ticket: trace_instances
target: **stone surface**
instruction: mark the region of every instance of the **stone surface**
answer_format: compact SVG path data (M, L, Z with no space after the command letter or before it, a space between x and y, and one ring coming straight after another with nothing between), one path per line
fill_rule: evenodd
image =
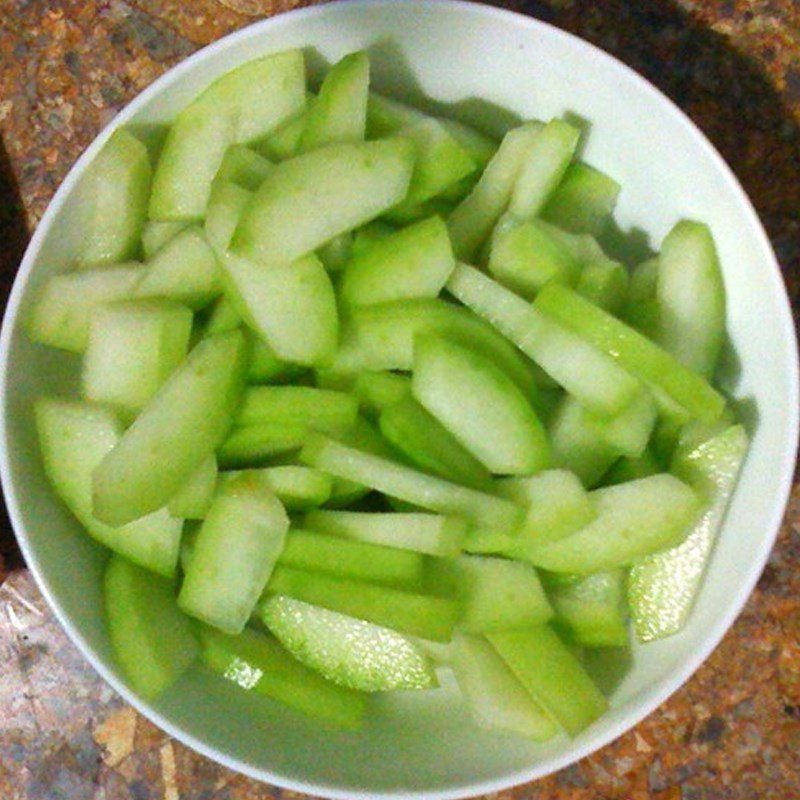
M800 487L796 486L781 536L755 593L720 647L684 688L638 727L598 753L543 781L494 796L503 800L792 800L800 795L800 569ZM188 53L255 19L307 3L279 0L0 0L0 273L7 292L28 237L57 186L84 147L129 99ZM736 171L765 222L778 253L797 316L800 311L800 5L794 0L555 0L540 2L514 0L499 4L531 14L583 36L627 62L674 98L710 137ZM5 567L13 570L0 589L0 795L5 800L179 800L260 800L295 796L234 775L180 746L126 706L96 677L62 632L21 563L6 518L0 519L0 581Z

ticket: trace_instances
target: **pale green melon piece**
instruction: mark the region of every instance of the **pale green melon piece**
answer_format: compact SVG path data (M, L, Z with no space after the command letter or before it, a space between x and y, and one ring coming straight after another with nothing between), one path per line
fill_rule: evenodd
M147 699L154 699L175 682L198 657L200 650L189 619L180 612L176 604L174 586L172 582L145 570L118 556L114 556L106 569L104 580L105 611L109 636L114 654L135 691Z
M52 398L41 398L35 402L36 423L45 472L56 493L92 537L102 544L133 562L166 577L173 577L177 565L183 520L174 518L163 508L120 527L107 526L95 517L92 506L92 472L119 440L123 427L108 408L86 403Z
M434 689L438 684L432 663L410 638L387 628L281 595L267 598L261 609L262 620L281 643L300 661L339 685L370 692L410 689Z

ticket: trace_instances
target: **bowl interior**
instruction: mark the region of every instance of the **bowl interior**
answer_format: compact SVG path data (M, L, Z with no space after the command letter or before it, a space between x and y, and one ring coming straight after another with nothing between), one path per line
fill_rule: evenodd
M562 739L541 747L474 728L450 681L438 692L378 697L375 713L361 733L330 732L271 703L244 696L195 670L153 706L132 698L111 657L102 617L100 583L105 558L60 506L45 482L33 428L31 400L42 392L72 393L76 383L78 360L29 344L18 321L40 282L69 261L78 231L73 216L79 173L98 148L98 141L69 176L40 226L19 277L4 329L5 489L27 557L64 624L100 671L161 726L217 760L266 780L328 796L386 793L452 796L488 791L544 774L615 738L678 687L715 645L741 607L767 556L782 512L792 466L797 419L796 350L786 298L770 247L747 201L720 159L685 118L648 84L596 49L543 24L485 7L449 2L389 2L332 4L271 19L225 39L179 66L126 109L116 122L149 128L170 119L178 108L217 75L250 58L291 47L307 47L312 68L361 47L373 54L373 82L383 90L500 132L514 119L575 113L592 127L584 157L623 184L617 215L623 229L636 229L656 247L674 222L685 216L709 222L719 247L728 295L728 329L732 345L724 376L752 435L752 446L697 606L686 629L675 638L632 651L630 671L614 692L611 712L572 743Z

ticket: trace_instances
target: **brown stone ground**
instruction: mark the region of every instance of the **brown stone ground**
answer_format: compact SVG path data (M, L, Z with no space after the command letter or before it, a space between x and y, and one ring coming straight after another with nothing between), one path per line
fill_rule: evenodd
M545 780L498 795L503 800L794 800L800 799L800 488L796 485L780 538L753 598L716 652L685 687L633 731L595 755ZM73 161L117 110L165 70L197 48L260 17L309 3L277 0L0 0L0 277L7 292L29 234ZM591 40L637 69L675 99L711 138L740 177L767 226L782 265L797 316L800 311L800 4L795 0L513 0L503 5L537 16ZM231 774L172 741L120 701L95 675L65 638L22 565L5 518L0 519L0 576L13 569L0 588L0 797L4 800L264 800L292 795Z

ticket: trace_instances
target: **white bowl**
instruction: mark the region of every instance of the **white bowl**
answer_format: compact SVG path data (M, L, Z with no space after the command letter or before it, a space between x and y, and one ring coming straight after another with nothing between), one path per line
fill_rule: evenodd
M66 631L102 676L136 708L180 741L230 768L280 786L333 798L378 797L454 798L494 791L538 778L583 757L627 731L681 686L715 647L744 604L761 571L778 530L790 486L798 428L798 387L796 342L787 298L770 244L745 194L725 163L699 131L670 101L625 66L587 43L535 20L487 7L444 0L356 1L297 11L260 22L207 47L168 72L126 108L82 156L59 189L31 241L15 283L2 329L2 479L12 521L28 563ZM42 280L68 263L80 231L74 223L74 188L112 129L122 124L164 122L213 78L252 57L292 47L312 48L327 61L362 47L371 50L375 84L400 97L425 94L464 113L488 110L474 99L488 100L525 117L545 118L572 110L593 123L585 158L616 178L623 186L618 212L622 227L642 227L656 245L679 217L693 217L710 223L721 255L729 303L728 329L741 367L730 391L748 404L752 443L728 517L695 609L685 630L671 639L634 649L632 669L613 695L610 712L573 741L561 740L542 746L476 729L453 689L383 698L362 733L332 733L271 703L241 694L197 670L156 702L148 704L132 692L112 659L104 626L100 590L104 554L84 536L53 495L43 476L32 419L31 400L41 393L74 391L76 361L27 342L19 318Z

